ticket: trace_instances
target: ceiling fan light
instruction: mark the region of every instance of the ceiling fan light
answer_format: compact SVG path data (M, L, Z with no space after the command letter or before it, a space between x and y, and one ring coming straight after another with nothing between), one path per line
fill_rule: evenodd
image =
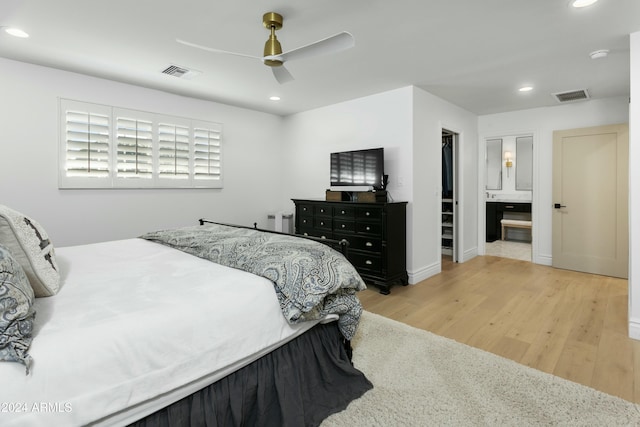
M268 57L277 56L282 54L282 50L281 46L272 30L272 34L266 42L264 49L264 57ZM280 66L284 63L282 61L273 59L266 59L262 62L269 66Z

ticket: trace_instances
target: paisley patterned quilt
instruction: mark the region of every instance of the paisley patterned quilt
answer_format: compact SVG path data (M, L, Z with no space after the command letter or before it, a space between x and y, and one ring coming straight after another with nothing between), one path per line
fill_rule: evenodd
M141 238L163 244L213 262L259 275L272 281L284 316L291 323L320 319L329 314L339 315L338 325L344 337L350 341L353 337L363 309L355 293L367 288L359 274L341 253L323 244L291 235L274 234L257 230L214 224L145 233Z

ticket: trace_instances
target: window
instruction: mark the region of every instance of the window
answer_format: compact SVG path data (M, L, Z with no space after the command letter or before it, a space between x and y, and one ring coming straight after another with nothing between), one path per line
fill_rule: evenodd
M159 128L159 163L158 172L162 178L182 180L188 179L190 174L189 162L190 154L190 130L187 126L182 126L170 123L160 123ZM197 177L197 169L195 172Z
M218 124L88 103L60 99L60 149L59 188L222 188L222 148L221 141L222 125Z
M195 179L199 182L216 181L222 179L221 162L221 134L220 129L215 129L210 126L196 126L194 130L194 173Z

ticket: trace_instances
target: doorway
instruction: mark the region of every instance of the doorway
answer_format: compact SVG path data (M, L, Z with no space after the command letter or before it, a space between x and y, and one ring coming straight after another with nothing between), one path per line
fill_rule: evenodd
M531 262L533 258L533 233L534 225L532 220L533 188L533 135L529 134L495 136L485 139L485 181L483 203L485 214L485 254L494 256L518 259Z
M553 214L552 263L553 267L623 278L628 277L628 244L629 240L628 215L628 125L623 124L559 131L553 133Z
M442 256L447 258L454 262L459 262L459 231L458 222L457 161L459 134L442 128L442 169L441 214L441 252Z

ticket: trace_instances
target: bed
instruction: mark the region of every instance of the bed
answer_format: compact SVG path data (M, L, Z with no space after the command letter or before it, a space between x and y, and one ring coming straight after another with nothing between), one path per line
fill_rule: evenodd
M319 243L281 234L217 224L208 224L150 233L138 238L54 249L38 223L0 204L0 263L17 270L12 276L8 268L0 272L5 287L27 280L34 290L31 304L16 305L20 320L15 329L24 333L3 348L14 352L0 364L0 425L34 426L117 425L153 426L158 425L319 425L325 417L342 409L373 386L350 362L349 341L355 331L361 310L355 292L364 288L340 253ZM278 246L300 241L307 250L302 260L292 261L290 250L279 251ZM328 253L331 261L325 267L314 264L315 253ZM16 237L21 226L25 235L33 235L33 242ZM59 274L57 289L55 283L54 270ZM21 277L17 263L25 267ZM12 330L5 324L3 336Z

